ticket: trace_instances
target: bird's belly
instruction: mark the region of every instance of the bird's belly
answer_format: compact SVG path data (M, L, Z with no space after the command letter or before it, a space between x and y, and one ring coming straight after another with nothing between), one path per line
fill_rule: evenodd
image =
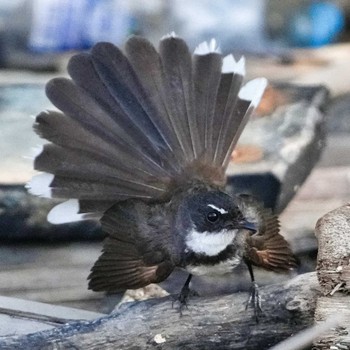
M241 261L241 257L233 257L226 260L219 262L215 264L208 264L188 265L186 266L186 270L190 273L194 275L200 276L205 275L212 275L210 276L221 275L226 274L232 272L233 269L239 265Z

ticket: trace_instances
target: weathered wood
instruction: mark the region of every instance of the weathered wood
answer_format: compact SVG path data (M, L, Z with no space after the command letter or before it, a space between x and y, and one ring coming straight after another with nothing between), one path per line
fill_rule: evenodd
M312 345L314 341L327 332L333 328L338 327L343 320L336 317L331 317L325 321L317 324L304 330L281 342L269 349L270 350L303 350L308 349Z
M322 296L318 298L315 313L315 321L318 322L326 320L327 318L336 316L343 319L338 327L335 327L329 331L324 333L318 340L314 342L315 349L322 350L334 349L335 350L350 349L350 331L349 333L350 325L350 296L343 293L337 293L332 296Z
M66 323L73 320L90 320L105 316L104 314L83 310L53 305L14 298L0 296L0 314L8 314L17 317L23 317L43 319L51 322Z
M22 335L36 332L47 329L51 329L53 328L74 320L90 320L104 316L103 314L76 309L64 307L7 297L0 296L0 337L12 335Z
M115 314L90 322L71 323L55 329L36 333L28 336L3 338L0 342L0 349L22 349L27 348L54 349L188 349L267 349L282 340L312 324L313 320L316 298L319 293L317 279L314 273L299 276L286 283L261 288L260 292L262 297L264 314L256 325L252 310L245 311L245 305L248 295L244 293L208 298L192 298L188 308L181 318L177 309L172 307L171 297L153 299L142 302L124 304Z
M90 242L52 243L36 242L32 243L7 244L3 242L0 247L0 295L10 297L55 304L98 312L109 313L119 301L121 297L115 295L106 297L103 293L96 293L87 289L87 277L92 265L99 255L101 248L101 242Z
M317 223L315 233L319 243L319 248L317 262L317 270L319 282L324 293L328 294L340 284L344 290L344 288L350 291L350 203L325 214Z
M48 245L48 244L26 244L10 245L2 244L0 248L0 295L51 303L63 303L82 300L95 300L103 298L101 294L92 292L87 290L87 278L90 268L100 252L100 243L80 243Z
M319 247L317 263L317 275L321 289L324 295L318 299L315 314L315 322L324 320L330 316L335 315L342 316L344 320L340 326L324 335L315 343L315 349L321 350L330 349L350 349L350 241L350 203L328 213L321 218L317 223L315 232L319 242Z

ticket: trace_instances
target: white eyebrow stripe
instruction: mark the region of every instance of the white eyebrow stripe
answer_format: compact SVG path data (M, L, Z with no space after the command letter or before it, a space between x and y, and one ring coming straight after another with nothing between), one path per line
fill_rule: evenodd
M208 204L207 206L212 208L216 210L222 214L228 214L228 211L224 210L226 209L216 207L216 206L212 204Z

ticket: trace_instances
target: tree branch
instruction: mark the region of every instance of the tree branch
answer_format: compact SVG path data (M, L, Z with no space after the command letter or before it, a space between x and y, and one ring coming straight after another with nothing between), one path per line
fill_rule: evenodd
M176 307L172 308L172 301L171 297L155 299L139 302L123 304L115 314L90 322L76 322L51 330L40 332L25 336L4 338L0 342L0 349L25 349L29 348L52 349L64 348L75 349L211 349L266 349L295 333L313 324L314 313L316 301L319 294L319 288L315 273L310 273L298 276L286 283L262 287L260 291L264 315L260 318L260 322L256 324L252 310L245 311L245 303L248 298L248 293L238 293L218 297L204 298L192 297L188 308L181 318Z

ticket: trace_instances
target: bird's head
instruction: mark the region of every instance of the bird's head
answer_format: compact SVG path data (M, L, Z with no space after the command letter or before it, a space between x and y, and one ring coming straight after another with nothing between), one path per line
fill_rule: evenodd
M247 221L240 210L236 199L221 191L204 191L202 192L188 195L184 200L180 208L180 213L186 250L196 253L211 256L218 254L228 246L233 243L238 235L245 230L256 231L254 224Z

